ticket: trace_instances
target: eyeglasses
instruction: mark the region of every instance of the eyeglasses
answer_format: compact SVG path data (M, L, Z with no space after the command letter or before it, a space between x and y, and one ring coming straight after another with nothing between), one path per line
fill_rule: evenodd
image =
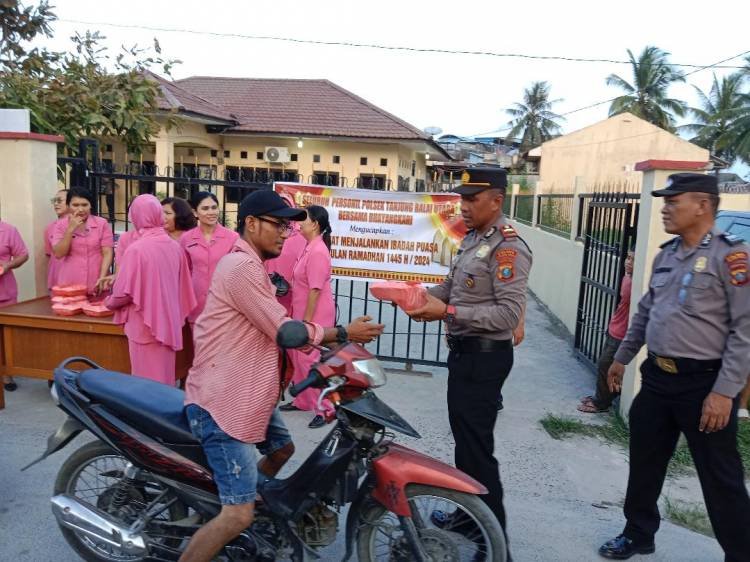
M693 271L684 274L682 280L681 287L678 293L678 301L680 305L685 304L688 294L688 287L693 277Z
M280 234L290 234L293 228L290 222L286 221L275 221L258 215L257 219L261 221L269 223L275 225L277 229Z
M54 197L50 199L50 202L53 204L61 203L65 203L65 199L64 198L60 198Z

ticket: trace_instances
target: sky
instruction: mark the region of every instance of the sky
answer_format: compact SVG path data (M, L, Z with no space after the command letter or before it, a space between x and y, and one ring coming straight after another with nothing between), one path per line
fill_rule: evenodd
M367 43L388 46L616 60L627 61L626 48L638 53L648 44L670 52L672 63L710 65L750 49L746 23L750 18L750 1L723 0L720 14L708 4L630 0L624 3L538 0L534 3L433 1L335 0L269 2L228 0L166 2L152 1L107 2L82 0L53 0L59 20L54 25L55 38L43 42L57 49L68 49L73 32L99 31L108 38L103 43L115 51L123 44L149 45L157 36L165 56L182 60L171 72L175 79L196 75L267 78L326 78L420 128L439 127L445 133L472 136L508 129L504 109L521 100L524 88L541 79L550 83L556 113L564 113L612 98L619 92L604 81L613 72L632 82L629 64L578 62L458 54L409 52L378 49L315 45L202 34L113 27L103 23L177 29L226 34L259 35L323 41ZM671 95L696 105L695 85L708 93L714 71L719 78L733 69L707 69L688 76L687 83L673 86ZM571 132L607 118L608 103L570 114L563 123L563 132ZM735 166L734 170L746 176L750 171L747 166ZM735 58L723 64L741 66L743 58Z

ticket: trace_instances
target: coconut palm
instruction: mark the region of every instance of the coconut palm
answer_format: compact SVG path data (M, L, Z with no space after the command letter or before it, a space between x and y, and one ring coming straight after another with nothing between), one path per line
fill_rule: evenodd
M523 152L561 134L558 121L565 119L551 110L553 104L560 102L561 99L549 100L550 86L546 81L532 82L531 87L525 88L522 103L515 103L504 111L513 119L506 125L512 127L506 138L509 140L521 138L520 152Z
M628 112L667 130L674 130L675 115L682 117L686 113L687 106L683 101L668 97L668 87L674 83L685 81L684 75L668 62L669 53L653 46L646 46L636 60L631 50L627 49L632 69L632 84L617 74L610 74L606 80L607 85L616 86L626 93L614 99L610 105L609 116Z
M698 88L694 87L699 98L699 107L691 107L690 112L695 119L694 123L683 125L680 129L694 134L690 141L709 150L712 154L731 163L737 158L737 124L750 115L750 106L747 102L746 96L742 91L743 76L739 73L735 73L719 81L714 73L712 86L708 95Z

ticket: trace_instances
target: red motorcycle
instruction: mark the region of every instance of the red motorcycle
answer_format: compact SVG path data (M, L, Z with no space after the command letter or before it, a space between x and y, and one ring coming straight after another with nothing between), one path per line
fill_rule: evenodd
M324 351L305 381L289 389L293 397L308 387L318 387L335 406L336 425L294 474L284 479L268 479L259 483L254 524L223 549L220 559L230 561L306 560L320 558L315 549L332 544L338 534L340 511L346 506L344 561L356 551L359 561L506 561L505 536L493 514L480 498L487 490L479 483L453 467L394 443L388 428L416 438L419 434L371 390L386 383L385 373L376 358L360 345L349 343ZM86 561L176 561L195 532L222 509L200 443L193 437L183 412L183 391L154 382L105 370L84 357L72 357L56 368L54 385L59 406L69 417L48 440L47 451L29 467L66 446L77 435L86 429L98 439L76 450L63 464L56 479L51 507L67 543ZM284 349L307 345L307 331L302 323L290 321L281 326L276 342ZM78 362L88 366L79 372L69 367Z

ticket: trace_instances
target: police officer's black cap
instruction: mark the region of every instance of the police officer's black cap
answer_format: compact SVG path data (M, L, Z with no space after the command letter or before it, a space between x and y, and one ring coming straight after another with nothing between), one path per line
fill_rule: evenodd
M477 167L464 170L461 177L462 184L452 191L462 195L473 195L487 189L499 189L504 193L507 187L507 175L505 170L500 168L486 167Z
M247 216L268 216L297 221L305 220L307 214L305 210L297 208L291 207L274 191L267 189L260 189L248 195L241 201L238 211L238 224L243 224Z
M718 181L715 175L711 175L696 173L677 173L672 174L668 177L666 186L663 189L651 191L652 196L658 197L671 196L689 192L697 192L718 195Z

